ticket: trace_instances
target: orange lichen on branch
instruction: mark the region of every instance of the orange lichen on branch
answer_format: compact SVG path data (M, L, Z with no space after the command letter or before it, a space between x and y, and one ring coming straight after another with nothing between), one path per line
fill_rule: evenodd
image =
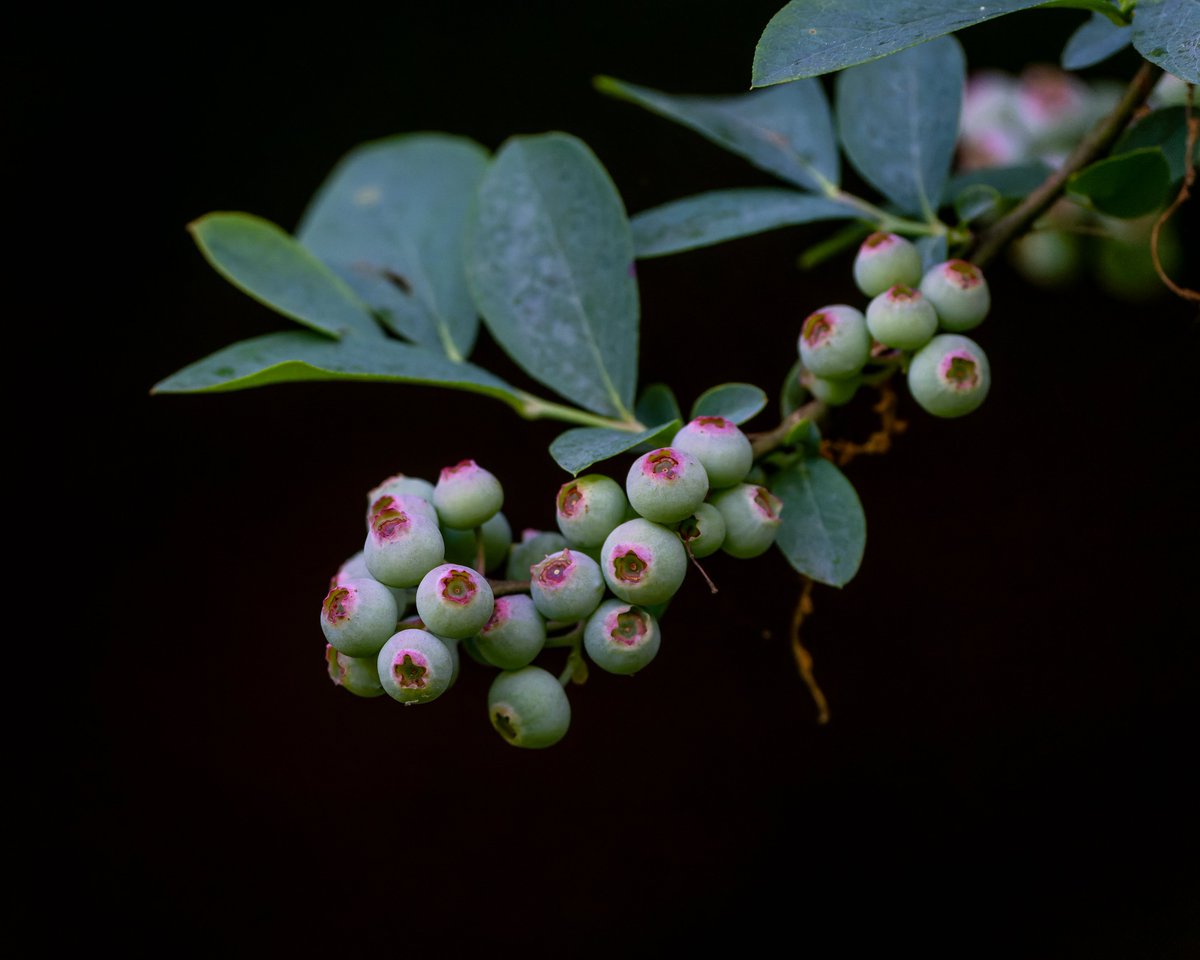
M864 441L860 442L844 439L822 440L821 455L842 467L860 454L878 455L886 453L891 449L893 438L907 430L908 422L897 416L897 394L890 382L885 380L878 386L880 397L872 409L880 416L880 426Z

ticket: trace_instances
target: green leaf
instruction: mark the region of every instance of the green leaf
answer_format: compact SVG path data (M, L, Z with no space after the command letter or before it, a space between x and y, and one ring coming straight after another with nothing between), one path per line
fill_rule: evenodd
M463 232L470 204L487 164L487 151L471 140L443 134L410 134L367 143L351 151L337 165L313 199L296 234L301 243L342 277L397 333L417 343L438 349L455 361L470 354L479 323L466 281L462 258Z
M943 193L942 205L954 203L962 192L979 185L985 185L997 191L1001 198L1006 200L1021 199L1042 183L1051 172L1051 168L1041 161L1035 160L1009 166L999 166L968 171L956 175L949 180Z
M821 457L799 460L780 472L770 490L783 501L782 520L776 543L793 568L817 581L840 588L851 580L859 568L865 547L866 523L861 503L851 484L836 466Z
M1142 56L1188 83L1200 84L1200 4L1193 0L1139 0L1133 16L1133 45Z
M678 200L637 214L632 220L635 248L640 259L694 249L778 228L822 220L851 218L858 214L853 209L822 196L777 188L747 188L709 192Z
M997 188L979 182L964 189L955 196L953 204L959 224L968 223L997 211L1002 203L1002 198Z
M270 334L232 344L164 379L153 388L152 393L181 393L231 391L286 382L339 380L401 382L437 385L484 394L499 399L520 411L522 403L516 391L501 379L470 363L449 361L441 352L384 338L367 340L353 336L337 343L314 333L292 331Z
M215 212L202 217L190 224L189 229L202 254L217 271L239 289L270 308L318 332L336 338L348 333L358 333L377 339L383 335L367 308L344 282L277 225L250 214L235 212Z
M584 427L568 429L561 434L550 444L549 451L553 459L565 470L576 475L594 464L618 455L645 443L661 446L661 441L668 441L681 426L681 421L677 418L640 432L635 433L601 428Z
M761 87L819 75L875 60L938 37L1013 12L1039 6L1042 0L899 0L791 0L772 18L758 42L754 57L752 87Z
M703 416L721 416L738 424L742 424L752 418L766 406L768 398L764 391L755 385L744 383L725 383L710 388L700 395L692 406L691 419Z
M1175 183L1184 175L1186 167L1185 160L1187 133L1185 106L1179 105L1153 111L1138 121L1124 133L1114 146L1112 152L1114 156L1130 152L1143 147L1157 146L1161 148L1168 165L1170 183ZM1196 159L1200 161L1200 144L1196 150Z
M838 130L849 160L865 179L905 211L931 217L946 184L955 149L965 76L965 57L956 39L947 36L888 58L846 70L838 76L836 86Z
M918 237L914 242L921 256L922 268L923 272L927 272L930 268L945 261L948 257L948 248L947 237L943 234Z
M603 167L583 142L562 132L510 138L493 160L481 184L475 216L469 229L467 275L475 300L492 335L513 360L532 377L589 411L630 419L638 365L638 302L632 237L621 199Z
M807 271L846 251L857 248L860 244L875 228L875 224L866 224L861 221L853 221L841 227L828 237L809 246L796 258L799 269Z
M640 423L661 423L676 419L681 419L682 415L676 397L668 385L661 383L654 383L644 388L637 402L635 414Z
M1061 63L1064 70L1080 70L1102 62L1129 44L1132 38L1132 31L1126 27L1119 26L1101 13L1094 12L1069 38L1062 52Z
M772 90L721 96L675 95L603 76L595 78L595 86L604 93L625 99L693 129L728 150L746 158L756 166L800 186L819 191L826 182L836 187L839 181L838 154L828 104L819 81L792 84Z
M1097 211L1117 218L1132 219L1157 210L1164 204L1170 180L1168 163L1159 147L1145 147L1117 156L1112 156L1094 163L1070 176L1067 182L1067 192L1081 199Z

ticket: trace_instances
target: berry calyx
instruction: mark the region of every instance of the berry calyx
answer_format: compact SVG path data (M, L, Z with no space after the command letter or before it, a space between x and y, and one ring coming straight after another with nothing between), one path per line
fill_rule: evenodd
M703 466L697 458L683 449L671 446L657 449L644 454L635 460L627 473L625 489L630 505L643 518L658 523L675 523L690 515L705 498L709 489L709 479Z
M990 369L987 358L979 345L969 338L956 334L939 334L913 356L908 372L908 383L911 394L920 406L932 415L950 418L964 415L977 409L985 399L990 387Z
M871 339L864 315L853 307L843 304L836 304L824 307L808 316L803 323L798 341L799 356L804 366L818 376L834 378L851 376L861 371L870 357Z

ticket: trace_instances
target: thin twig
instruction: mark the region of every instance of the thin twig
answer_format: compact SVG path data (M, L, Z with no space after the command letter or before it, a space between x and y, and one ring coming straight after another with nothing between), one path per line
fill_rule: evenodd
M1150 93L1162 72L1161 68L1145 61L1134 75L1119 103L1082 138L1059 168L1055 170L1032 192L1011 211L979 234L965 258L981 267L994 257L1004 246L1024 233L1032 223L1048 209L1063 191L1070 176L1106 153L1128 124L1135 112Z
M793 653L801 676L808 687L818 711L817 724L824 725L830 721L830 713L826 697L817 682L814 674L812 657L799 638L803 621L814 611L811 596L815 582L810 578L802 576L803 586L793 614L790 633Z
M1192 289L1179 286L1167 274L1162 264L1159 254L1159 242L1161 229L1168 220L1190 197L1190 191L1195 179L1194 153L1200 124L1200 120L1193 115L1193 97L1194 85L1188 84L1185 105L1185 118L1187 133L1185 152L1185 172L1179 192L1173 201L1156 219L1151 232L1150 242L1153 264L1162 282L1180 298L1200 303L1200 293Z

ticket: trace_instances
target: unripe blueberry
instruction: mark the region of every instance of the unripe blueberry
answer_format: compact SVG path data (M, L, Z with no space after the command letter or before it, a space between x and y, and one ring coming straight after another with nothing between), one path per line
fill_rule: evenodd
M466 565L444 564L430 570L421 580L417 589L416 604L418 613L427 630L435 634L455 639L464 639L478 633L491 617L494 606L494 596L490 585L484 577Z
M725 538L726 526L722 514L710 503L702 503L691 517L686 518L677 525L677 532L694 559L703 559L719 550Z
M501 509L504 497L501 483L492 473L468 459L442 469L433 493L433 502L443 526L456 529L471 529L481 525Z
M383 584L395 587L411 587L417 585L425 574L444 560L444 542L437 524L422 514L386 509L374 515L364 546L366 564L372 576Z
M751 444L747 436L735 423L721 416L701 416L692 420L681 428L672 439L671 447L688 452L701 462L707 475L710 489L723 488L742 481L752 465L753 455Z
M371 574L367 566L364 551L359 551L343 563L336 574L331 580L331 587L342 584L345 580L360 578L375 579ZM397 604L397 619L402 619L410 606L415 602L415 588L400 588L387 586Z
M484 568L485 572L495 569L505 562L512 543L512 534L511 527L503 512L497 512L493 517L481 525L484 551ZM458 530L446 528L441 531L445 542L445 562L474 565L477 559L477 547L475 530Z
M550 554L559 552L568 546L566 539L560 533L527 529L522 532L522 539L520 543L514 543L510 551L505 571L506 578L512 580L529 580L531 567Z
M628 505L624 491L617 482L602 474L590 474L567 482L560 487L556 499L556 522L567 542L574 547L586 547L599 546L610 531L623 521Z
M665 602L677 591L685 576L688 562L686 552L676 531L639 517L621 524L610 533L603 546L601 556L601 570L609 589L622 600L644 606Z
M496 597L492 616L474 639L475 648L488 664L505 669L517 669L530 663L541 652L546 640L545 620L537 610L531 597L525 593Z
M368 492L367 497L368 506L384 495L393 495L406 494L415 495L432 503L434 485L427 480L399 473L386 479Z
M761 555L774 543L781 521L782 502L764 487L747 484L742 484L721 492L710 501L721 513L726 523L726 536L721 548L727 553L737 558L751 558Z
M376 657L370 656L359 658L350 656L339 651L330 644L326 646L326 658L329 676L335 685L342 687L354 695L368 698L382 695L384 691L379 680Z
M588 619L584 632L584 646L590 658L602 669L611 673L625 675L633 674L647 665L659 651L661 637L657 622L649 612L637 606L618 600L607 600Z
M920 253L914 244L907 239L892 233L874 232L865 239L859 249L853 265L854 280L860 291L868 297L874 297L896 284L914 286L919 283L922 273L922 263Z
M852 399L863 382L863 377L860 373L847 378L835 379L816 377L806 370L803 374L803 382L814 398L830 406L838 406L846 404ZM751 481L747 477L747 482L753 482L761 484L762 480Z
M980 269L967 261L954 259L933 266L921 279L920 290L935 309L942 328L952 332L962 332L973 328L982 322L990 309L990 295L987 283Z
M372 579L348 579L332 586L324 599L321 614L321 627L327 642L339 651L354 657L374 656L394 631L398 619L396 604L392 594L385 586Z
M455 673L453 656L444 642L429 631L412 628L396 632L384 645L377 656L377 670L384 692L402 703L409 704L428 702L443 694L451 684Z
M956 334L940 334L913 356L908 372L908 383L911 394L920 406L933 415L943 417L955 417L967 414L978 408L985 398L990 386L990 371L988 361L983 351L972 339Z
M832 378L846 377L858 373L870 358L871 340L863 313L849 305L837 304L824 307L808 316L803 324L798 342L799 355L805 367L818 376Z
M437 512L430 500L412 493L385 493L369 501L366 519L368 530L374 516L386 510L393 510L408 513L422 514L436 523L438 522Z
M543 748L553 745L564 737L569 727L571 714L569 700L557 678L542 668L531 665L514 671L504 671L496 677L489 688L488 699L489 718L494 728L512 745L527 748Z
M645 519L658 523L675 523L689 516L705 498L709 489L709 481L705 469L697 458L683 450L672 447L664 447L643 454L631 465L626 478L626 492L630 505Z
M597 562L582 552L565 549L560 553L548 556L531 569L530 592L534 604L539 612L548 619L570 621L581 619L596 609L604 594L604 580Z
M886 346L904 350L915 350L927 343L937 331L938 317L932 304L917 290L907 286L896 285L872 299L867 308L866 320L871 336Z

